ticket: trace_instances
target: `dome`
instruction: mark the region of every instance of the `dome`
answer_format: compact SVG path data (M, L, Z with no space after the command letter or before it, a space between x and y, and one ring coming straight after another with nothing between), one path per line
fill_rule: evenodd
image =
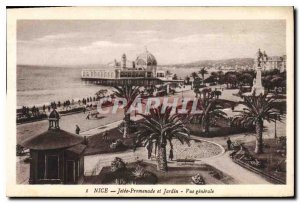
M157 63L156 59L153 54L152 54L146 50L146 51L138 56L136 60L136 64L139 65L155 66L157 65Z

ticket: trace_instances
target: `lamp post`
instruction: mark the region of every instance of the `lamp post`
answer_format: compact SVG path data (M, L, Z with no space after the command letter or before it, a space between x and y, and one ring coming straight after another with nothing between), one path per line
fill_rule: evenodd
M276 123L277 119L277 113L275 116L275 130L274 135L275 141L277 138L277 121Z

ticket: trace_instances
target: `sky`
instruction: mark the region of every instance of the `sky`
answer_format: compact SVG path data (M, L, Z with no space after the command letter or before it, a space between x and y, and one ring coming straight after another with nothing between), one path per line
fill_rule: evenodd
M285 21L281 20L212 20L208 21L192 20L84 20L19 20L17 24L17 64L30 65L53 66L83 66L93 64L107 64L115 59L120 60L122 54L125 53L128 60L135 60L138 55L146 50L145 48L155 56L159 65L185 63L201 60L210 60L234 58L254 57L259 47L271 56L278 56L286 54L286 40Z

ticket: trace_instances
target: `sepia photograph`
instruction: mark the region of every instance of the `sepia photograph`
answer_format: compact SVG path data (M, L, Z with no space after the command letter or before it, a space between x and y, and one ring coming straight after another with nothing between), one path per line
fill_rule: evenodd
M162 8L79 7L73 8L42 8L8 9L8 66L9 136L8 165L9 171L8 196L57 196L172 197L201 197L205 196L226 197L243 197L252 196L285 197L294 195L294 98L293 7L207 7L194 7Z

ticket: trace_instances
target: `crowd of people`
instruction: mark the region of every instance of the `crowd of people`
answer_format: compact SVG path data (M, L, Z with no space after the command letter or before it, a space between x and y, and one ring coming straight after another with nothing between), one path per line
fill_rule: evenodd
M38 118L42 116L46 116L47 113L50 113L51 109L58 109L61 111L67 111L71 110L75 108L81 108L84 113L85 113L87 109L92 109L93 105L94 105L92 102L98 101L106 95L97 95L93 97L85 97L81 99L80 98L77 102L73 99L69 100L69 99L62 102L60 101L54 101L52 102L48 105L44 104L44 105L38 107L34 105L33 107L24 106L23 105L21 109L17 109L17 120L20 121L25 119L29 119ZM87 119L88 119L94 116L90 113L88 117L87 115ZM110 96L106 96L107 97L113 98L113 95L108 95ZM107 103L103 103L103 105L107 105Z

